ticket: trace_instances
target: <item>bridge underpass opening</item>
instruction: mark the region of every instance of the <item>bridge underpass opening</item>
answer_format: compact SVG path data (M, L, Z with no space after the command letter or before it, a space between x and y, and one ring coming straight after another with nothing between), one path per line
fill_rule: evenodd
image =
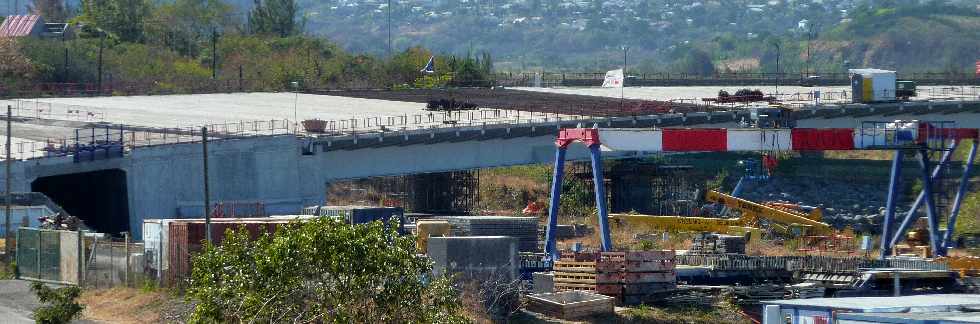
M441 215L519 215L532 201L541 206L548 200L551 173L554 168L551 164L530 165L489 168L396 176L385 176L339 181L327 184L327 205L358 205L403 207L409 213ZM651 162L641 159L607 160L604 170L611 211L624 213L629 212L657 215L675 215L692 216L695 211L695 193L710 176L697 171L691 165L669 162ZM584 206L594 206L591 165L587 162L569 162L565 170L567 180L563 195L579 202Z
M87 227L95 231L116 235L121 232L129 231L129 215L126 174L123 170L113 169L108 170L44 177L39 178L32 182L31 191L44 193L69 213L81 219Z

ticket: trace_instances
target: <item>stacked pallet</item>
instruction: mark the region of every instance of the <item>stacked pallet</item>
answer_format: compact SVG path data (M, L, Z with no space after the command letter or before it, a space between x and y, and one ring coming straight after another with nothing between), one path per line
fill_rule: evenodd
M538 221L536 217L485 216L448 216L450 217L439 217L446 220L451 224L450 234L454 236L508 236L518 238L519 242L518 248L522 252L534 252L538 251Z
M651 299L658 294L674 290L676 286L676 275L673 251L630 251L622 252L579 253L567 256L555 262L554 284L556 291L577 290L594 291L601 294L617 298L620 304L638 304Z

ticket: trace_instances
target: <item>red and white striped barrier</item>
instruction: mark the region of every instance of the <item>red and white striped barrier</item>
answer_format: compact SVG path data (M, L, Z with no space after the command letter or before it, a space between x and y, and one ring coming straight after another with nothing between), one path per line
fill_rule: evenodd
M811 128L777 129L698 129L682 128L647 129L563 129L560 133L557 142L558 146L566 146L573 141L583 141L588 145L599 143L605 151L687 152L734 151L805 151L879 149L919 143L934 140L955 140L978 137L978 130L958 128L946 129L931 129L920 124L913 124L908 127L899 127L891 129Z

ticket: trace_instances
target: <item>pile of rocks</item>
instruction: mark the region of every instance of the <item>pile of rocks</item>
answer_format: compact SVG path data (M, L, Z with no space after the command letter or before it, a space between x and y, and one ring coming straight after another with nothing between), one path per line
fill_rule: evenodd
M841 180L822 178L800 177L778 177L763 181L746 183L741 197L750 200L760 202L771 201L798 204L804 206L823 207L823 221L837 228L849 227L860 233L877 233L880 229L880 225L884 217L887 192L887 183L872 183L864 182L858 183ZM908 204L900 204L896 210L900 213L905 213Z

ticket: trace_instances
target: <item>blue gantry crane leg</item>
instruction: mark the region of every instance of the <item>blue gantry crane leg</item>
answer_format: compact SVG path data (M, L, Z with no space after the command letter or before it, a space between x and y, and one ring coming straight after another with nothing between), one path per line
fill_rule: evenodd
M963 199L969 187L969 180L973 162L975 161L978 145L980 145L980 141L974 139L968 155L964 163L963 172L960 180L960 184L947 222L947 229L942 240L942 248L945 250L951 246L951 238L954 231L955 225Z
M903 150L895 150L890 176L890 181L886 205L886 213L883 222L883 226L880 247L880 257L884 258L890 255L891 249L888 245L890 241L890 236L892 233L892 225L895 215L895 210L898 197L898 188L900 177L903 154Z
M594 144L589 146L592 165L593 177L595 188L595 196L597 208L599 229L601 234L601 243L602 251L612 251L612 245L608 222L608 212L605 191L601 153L599 144Z
M608 215L603 177L601 152L597 129L568 129L560 131L556 144L555 164L551 192L547 227L546 234L545 252L553 261L559 257L556 241L556 232L558 215L560 208L560 200L566 155L568 145L575 141L582 141L588 146L590 153L598 214L599 232L601 236L601 251L611 251L613 248L610 236L608 220Z
M932 189L933 185L933 178L929 172L930 163L927 149L921 149L918 154L920 162L922 181L923 182L922 189L926 206L927 217L929 232L929 241L930 247L934 256L939 256L943 255L942 250L939 245L938 224L938 212L935 203Z
M891 232L889 244L883 248L890 250L904 239L904 234L912 224L918 217L917 211L924 201L925 195L925 191L920 191L919 194L897 229ZM943 155L937 165L933 170L931 175L931 179L937 179L940 174L942 167L947 164L956 146L955 141Z
M546 231L546 240L545 251L554 261L559 257L556 244L556 233L557 221L560 204L560 198L564 172L565 157L567 148L559 145L556 150L555 164L551 191L548 220Z

